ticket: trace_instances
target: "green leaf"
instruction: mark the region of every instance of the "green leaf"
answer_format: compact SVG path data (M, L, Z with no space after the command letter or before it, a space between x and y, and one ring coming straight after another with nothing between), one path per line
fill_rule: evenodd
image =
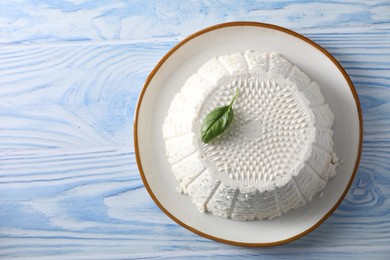
M214 109L209 113L207 114L202 123L201 130L201 138L203 143L208 143L226 130L233 121L234 114L232 106L236 99L238 95L238 91L237 89L235 95L230 104L226 106L218 107Z

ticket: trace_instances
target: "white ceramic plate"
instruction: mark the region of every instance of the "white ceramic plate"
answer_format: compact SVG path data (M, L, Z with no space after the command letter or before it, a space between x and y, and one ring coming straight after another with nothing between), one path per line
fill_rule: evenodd
M280 244L291 241L304 235L315 229L338 207L349 188L356 172L361 152L362 136L362 121L360 107L357 95L352 83L338 62L325 50L306 38L294 32L274 25L246 22L234 22L214 26L203 30L188 37L172 49L158 64L149 76L141 93L137 107L134 128L135 147L138 166L146 188L155 202L165 213L179 224L196 233L208 238L227 243L248 246L267 246ZM166 158L162 133L162 124L174 95L179 92L185 81L202 65L215 56L244 51L249 49L265 52L277 52L307 73L310 78L318 83L325 98L335 115L334 134L335 152L344 163L337 168L337 176L328 182L321 199L316 198L307 205L292 211L281 217L271 220L261 220L242 222L200 213L192 203L190 197L179 194L176 190L178 183L175 179Z

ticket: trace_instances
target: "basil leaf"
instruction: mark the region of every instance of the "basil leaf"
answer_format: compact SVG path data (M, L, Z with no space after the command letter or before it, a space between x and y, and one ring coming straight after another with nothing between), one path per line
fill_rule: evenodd
M224 107L219 107L211 111L205 118L202 124L201 131L201 137L203 142L206 143L210 142L212 140L226 130L226 129L231 123L233 119L233 109L229 106L222 106Z
M208 143L216 137L225 131L233 121L234 114L232 106L238 95L238 90L236 90L236 93L230 104L226 106L218 107L209 112L204 119L202 123L201 130L201 139L203 143Z

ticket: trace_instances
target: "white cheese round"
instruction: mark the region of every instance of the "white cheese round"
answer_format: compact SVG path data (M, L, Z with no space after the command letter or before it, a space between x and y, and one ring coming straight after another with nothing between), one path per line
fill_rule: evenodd
M173 99L163 126L163 134L167 156L176 178L180 183L178 190L191 196L194 204L203 212L208 211L218 216L240 220L272 218L282 215L291 209L300 207L312 199L314 195L323 189L328 179L334 175L337 164L337 158L333 152L332 127L334 118L320 91L319 86L298 68L276 53L261 53L254 50L213 58L188 79L179 93ZM208 144L201 143L200 132L202 121L208 113L216 107L228 105L238 88L240 94L233 105L234 119L228 129Z

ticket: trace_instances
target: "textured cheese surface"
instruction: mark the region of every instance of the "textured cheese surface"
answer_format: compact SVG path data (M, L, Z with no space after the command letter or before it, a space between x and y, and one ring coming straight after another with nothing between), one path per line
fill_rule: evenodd
M191 196L194 204L203 212L207 211L221 217L243 220L273 218L306 204L313 196L324 188L328 179L334 175L337 159L333 152L332 127L334 118L316 83L311 81L305 73L278 54L247 51L213 58L188 79L178 94L173 99L163 126L163 134L167 156L176 178L180 183L178 190ZM202 144L200 137L200 129L203 118L214 108L229 104L237 88L240 93L233 107L234 117L232 125L222 134L208 144Z

